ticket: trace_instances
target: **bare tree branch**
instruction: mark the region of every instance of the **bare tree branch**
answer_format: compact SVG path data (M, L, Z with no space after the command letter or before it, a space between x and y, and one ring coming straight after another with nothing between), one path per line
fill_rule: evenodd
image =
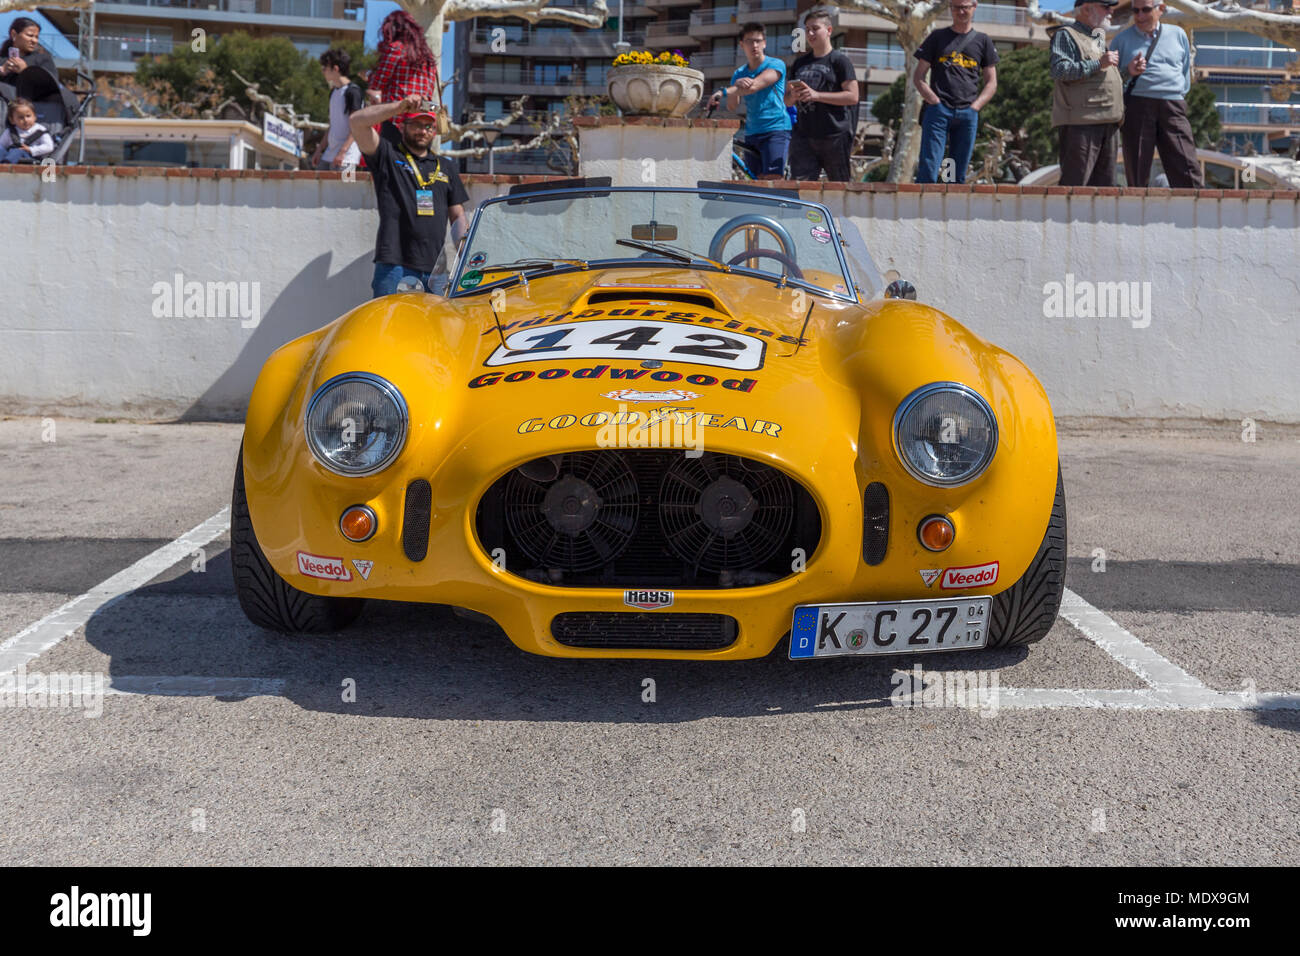
M271 115L284 120L296 128L307 130L328 130L329 122L310 121L310 114L298 114L294 109L292 103L276 103L268 96L259 92L259 83L252 83L232 69L231 74L246 86L246 93L251 100L262 105Z

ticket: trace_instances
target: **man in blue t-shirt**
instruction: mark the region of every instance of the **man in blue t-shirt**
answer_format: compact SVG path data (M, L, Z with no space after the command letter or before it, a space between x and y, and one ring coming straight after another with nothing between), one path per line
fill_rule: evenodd
M765 56L766 39L763 24L752 22L744 24L740 32L740 44L747 63L733 72L730 86L713 94L711 104L715 109L725 96L728 111L737 112L741 95L746 99L745 143L758 151L761 157L759 178L774 179L783 176L790 137L791 123L784 101L786 68L781 59Z

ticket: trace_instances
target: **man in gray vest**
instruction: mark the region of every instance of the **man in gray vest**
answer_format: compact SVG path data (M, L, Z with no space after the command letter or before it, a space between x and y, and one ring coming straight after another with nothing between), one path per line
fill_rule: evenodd
M1060 185L1115 186L1118 127L1123 117L1123 82L1118 69L1119 55L1107 49L1105 25L1119 0L1091 0L1076 7L1076 22L1053 30L1050 48L1050 74L1054 82L1052 124L1059 129Z

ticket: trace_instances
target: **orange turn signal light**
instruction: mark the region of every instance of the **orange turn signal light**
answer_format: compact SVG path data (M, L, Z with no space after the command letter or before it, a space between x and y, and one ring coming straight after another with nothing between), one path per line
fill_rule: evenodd
M947 517L936 515L931 515L922 520L918 528L918 537L921 542L928 550L936 552L945 550L951 545L955 537L955 530L953 524Z
M364 541L372 537L377 529L377 519L374 513L369 507L362 505L355 505L346 509L342 514L339 525L342 534L351 541L358 542Z

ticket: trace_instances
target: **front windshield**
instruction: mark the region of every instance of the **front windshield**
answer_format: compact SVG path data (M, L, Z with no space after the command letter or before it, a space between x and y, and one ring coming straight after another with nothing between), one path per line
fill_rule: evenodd
M696 190L616 189L577 190L561 194L526 194L490 201L482 205L452 280L456 294L471 294L526 267L530 272L556 259L584 260L603 267L676 264L683 268L714 268L701 259L728 264L737 271L779 279L841 298L854 298L830 219L824 207L792 199L704 189ZM618 239L636 246L620 245Z

